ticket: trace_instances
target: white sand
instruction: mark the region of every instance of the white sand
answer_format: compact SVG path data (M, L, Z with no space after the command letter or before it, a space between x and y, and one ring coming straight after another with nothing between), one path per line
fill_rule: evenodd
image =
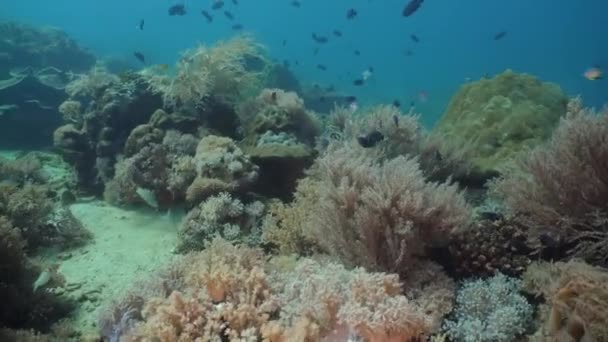
M144 278L172 258L172 250L176 243L178 221L169 219L165 214L150 212L140 212L116 208L99 201L71 205L72 212L94 236L93 242L81 248L67 252L67 260L61 262L60 273L66 277L69 294L80 300L82 304L76 315L77 326L84 331L94 331L99 310L108 299L115 298L129 288L134 280Z

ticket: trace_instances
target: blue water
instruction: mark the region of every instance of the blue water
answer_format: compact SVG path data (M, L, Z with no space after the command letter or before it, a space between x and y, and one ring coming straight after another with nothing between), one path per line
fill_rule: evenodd
M267 47L272 57L280 61L289 60L296 75L303 81L331 84L368 102L392 102L395 98L407 104L421 91L428 93L428 102L416 104L426 124L432 124L442 113L450 98L466 78L476 79L485 74L495 74L507 68L536 75L544 80L558 83L568 95L582 95L587 105L600 106L607 102L608 80L588 81L582 77L583 70L595 64L608 68L608 26L603 23L608 12L608 0L465 0L426 0L421 9L410 18L401 17L404 0L301 0L302 8L296 9L290 5L291 0L240 0L237 7L228 0L225 6L256 39ZM57 0L51 1L31 0L5 1L0 2L0 19L11 19L37 25L50 25L60 27L100 56L132 58L133 50L142 51L151 63L173 63L181 51L200 43L209 44L233 36L232 23L218 12L213 23L209 25L200 14L201 9L210 7L211 0L185 0L188 13L185 17L169 17L166 9L175 2L168 0ZM370 66L375 69L374 79L363 87L354 87L351 82ZM329 36L331 41L320 48L318 55L312 55L316 45L311 38L312 31ZM354 21L347 20L345 14L350 7L357 9L359 15ZM492 37L502 29L508 32L504 39L495 42ZM141 18L145 19L145 28L142 32L135 28ZM344 34L342 38L332 37L333 29L340 29ZM414 32L422 41L416 44L408 37ZM323 72L315 67L319 62L329 69ZM405 56L404 51L410 49L414 56ZM361 57L353 54L355 49L361 50Z

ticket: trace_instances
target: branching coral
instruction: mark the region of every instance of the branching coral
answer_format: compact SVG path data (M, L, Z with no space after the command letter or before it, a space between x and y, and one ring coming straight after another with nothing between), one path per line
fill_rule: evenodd
M445 245L450 234L468 225L470 214L467 204L455 185L426 182L416 160L400 157L378 164L369 157L345 148L330 151L319 160L313 175L318 178L319 193L318 202L309 209L315 213L309 224L318 242L329 253L337 257L347 264L363 266L369 269L394 272L405 274L419 256L424 255L426 247Z
M471 342L476 341L487 341L506 342L513 341L525 332L533 312L532 307L523 296L519 293L521 285L519 281L514 278L506 277L500 273L487 280L475 280L466 282L458 292L456 306L453 320L446 321L445 326L448 335L455 341Z
M73 79L65 88L66 93L73 99L82 99L80 98L89 99L95 96L100 92L114 84L119 82L119 78L115 75L109 73L103 64L96 64L88 73L84 74L73 75Z
M507 207L523 224L529 227L531 238L541 236L570 243L574 246L568 250L570 254L600 265L608 265L608 110L596 116L594 111L583 109L579 99L571 102L568 107L568 115L562 119L547 146L540 146L523 157L515 167L508 170L493 186L495 193L504 200Z
M254 202L246 205L237 199L233 199L228 193L220 193L219 195L210 197L189 212L185 218L179 232L179 237L180 241L178 247L179 251L198 250L204 248L205 244L217 236L219 236L229 241L237 242L244 241L252 244L259 239L260 231L258 228L258 222L261 218L264 212L264 205L260 202Z
M143 75L147 78L152 90L162 94L165 106L174 108L179 106L192 107L202 104L209 96L231 103L235 103L243 96L259 87L261 76L247 68L247 59L254 58L264 60L260 47L247 37L239 37L209 48L203 46L185 52L177 64L177 74L172 77L168 75L161 75L154 73L152 69L144 70Z
M430 334L433 323L441 317L443 311L430 309L421 298L408 299L401 294L401 285L397 276L380 273L367 273L362 268L350 271L339 265L302 260L286 270L266 261L261 250L235 246L216 238L204 251L184 256L176 266L183 270L178 273L184 285L170 294L144 298L143 311L138 304L130 307L135 308L130 318L142 314L134 328L116 336L127 341L147 341L152 339L162 341L255 341L264 340L272 342L294 341L343 340L349 337L365 338L371 341L405 341ZM451 296L434 298L429 294L428 299L449 308ZM440 287L451 293L453 284L443 282L443 278L439 276ZM420 292L426 292L426 287L420 286ZM116 320L125 315L118 314Z
M378 106L356 115L346 108L337 106L331 113L327 123L326 134L330 144L344 144L349 145L359 137L368 135L372 132L380 132L384 138L375 148L371 149L358 148L363 152L369 154L380 160L391 159L400 156L417 157L427 179L444 181L451 178L460 179L466 178L471 171L470 154L470 145L462 141L458 142L446 139L437 134L425 132L418 121L418 115L413 112L403 113L397 108L393 106Z

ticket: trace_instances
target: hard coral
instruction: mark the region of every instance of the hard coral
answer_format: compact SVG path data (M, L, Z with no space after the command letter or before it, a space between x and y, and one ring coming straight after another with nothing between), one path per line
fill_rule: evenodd
M216 236L220 236L228 241L237 242L250 242L252 245L259 237L260 231L256 232L259 221L264 212L264 205L260 202L254 202L246 205L237 199L233 199L228 193L220 193L219 195L210 197L189 212L185 218L179 232L179 241L178 250L182 251L195 250L200 250L211 240Z
M198 145L193 161L196 168L197 176L187 190L186 199L191 203L197 203L212 195L222 192L240 192L244 190L255 182L258 176L258 167L250 162L249 157L245 154L241 150L231 138L215 136L211 135L203 138Z
M567 244L569 255L582 258L598 265L608 266L608 110L597 115L591 110L583 109L580 100L573 100L568 107L568 115L562 119L548 144L538 147L523 157L514 168L509 169L493 186L493 190L522 224L528 227L530 237L536 239L551 240Z
M475 280L466 282L458 292L457 299L457 304L454 315L454 319L446 321L445 328L450 338L456 341L463 341L467 342L480 341L506 342L513 341L525 332L529 321L532 317L533 309L524 296L519 294L521 283L514 278L506 277L500 273L487 280Z
M452 99L446 111L435 130L439 134L450 141L471 141L474 172L488 176L495 175L503 164L508 162L518 153L527 148L536 146L548 138L561 117L566 113L567 98L556 84L544 83L530 75L520 74L508 70L494 77L465 84Z

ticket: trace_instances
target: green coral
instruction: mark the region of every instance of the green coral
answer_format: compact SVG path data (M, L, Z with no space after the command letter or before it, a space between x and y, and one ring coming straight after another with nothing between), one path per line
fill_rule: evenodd
M561 117L565 115L568 99L557 85L544 82L530 75L516 73L508 70L490 79L484 79L463 85L452 99L435 131L450 140L473 141L473 162L475 170L484 174L495 173L506 162L510 160L520 151L537 145L548 138Z

